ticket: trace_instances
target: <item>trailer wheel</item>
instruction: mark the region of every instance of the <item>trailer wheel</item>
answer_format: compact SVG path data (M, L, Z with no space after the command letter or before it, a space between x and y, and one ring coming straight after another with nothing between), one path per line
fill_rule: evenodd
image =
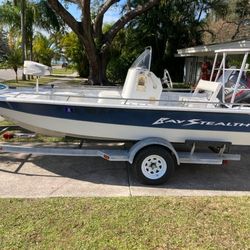
M166 182L170 178L174 171L175 167L175 161L173 157L170 152L162 147L158 146L152 146L141 150L138 154L135 160L134 165L137 177L139 181L145 184L156 185L162 184Z

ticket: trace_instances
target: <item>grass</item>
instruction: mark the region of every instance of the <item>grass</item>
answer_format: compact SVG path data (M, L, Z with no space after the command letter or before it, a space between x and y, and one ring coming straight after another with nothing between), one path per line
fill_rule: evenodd
M11 87L35 87L36 83L36 79L34 78L35 79L25 80L26 81L20 80L17 82L14 80L3 81L3 83ZM50 76L48 77L43 77L39 78L39 86L48 85L48 84L52 84L53 82L58 80L58 78L54 76ZM68 85L72 84L81 86L79 80L77 79L68 80L64 80L64 78L59 79L64 83ZM60 84L56 84L59 85L60 87Z
M35 77L34 79L26 80L25 81L21 80L20 79L17 83L15 80L9 80L4 82L4 84L5 84L11 87L35 87L36 81ZM50 78L44 77L39 79L39 85L45 85L51 82L53 82L53 78Z
M7 126L16 125L12 122L7 120L2 120L4 121L0 121L0 126Z
M52 73L52 74L61 75L68 75L72 74L76 72L76 70L71 68L53 68Z
M173 88L178 89L191 89L192 86L188 83L174 83Z
M66 142L64 143L71 142L71 143L75 142L79 143L80 141L81 140L72 138L47 136L39 134L35 134L35 136L30 138L28 137L22 137L15 136L15 134L25 133L28 134L33 134L33 132L24 132L21 130L8 130L7 133L14 133L14 138L6 140L6 138L5 140L1 134L0 137L0 143L3 142L10 143L17 142L36 143L51 143ZM1 122L0 121L0 126L9 126L16 125L6 120Z
M125 198L62 198L40 199L0 199L0 243L1 249L238 249L249 249L250 243L250 197L229 198L223 197L197 198L178 198L129 197Z
M126 198L61 198L39 199L0 199L0 249L238 249L249 249L250 243L250 197L186 197L178 198L172 197L168 198L158 197L130 197ZM38 136L34 141L40 141ZM43 138L40 140L48 140Z
M60 137L56 137L46 136L40 134L36 134L35 137L30 138L24 137L19 137L21 138L15 137L11 139L7 140L5 140L0 134L0 142L9 142L7 143L16 142L27 142L31 143L34 142L43 143L41 142L48 143L67 142L79 142L79 140L71 138ZM5 120L0 122L0 126L10 126L15 125L14 123L7 120ZM21 130L12 130L14 131L8 130L8 132L13 133L19 133L23 131ZM31 131L30 133L32 133Z
M33 137L29 138L24 136L25 137L15 137L11 139L6 140L2 137L0 137L0 142L10 143L10 144L14 142L34 143L57 143L61 142L65 143L70 142L72 143L75 142L79 143L81 141L76 139L71 138L59 137L46 136L39 134L37 134ZM20 131L12 131L13 133L18 132L16 133L20 133Z

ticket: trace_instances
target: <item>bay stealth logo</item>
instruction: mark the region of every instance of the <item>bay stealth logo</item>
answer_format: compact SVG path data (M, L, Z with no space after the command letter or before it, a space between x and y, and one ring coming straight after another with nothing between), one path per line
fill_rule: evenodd
M167 118L162 117L153 123L152 125L172 124L174 124L184 126L202 125L203 126L215 126L234 127L250 127L250 123L245 123L229 122L225 122L219 121L221 122L209 121L204 121L200 119L196 119L182 120Z

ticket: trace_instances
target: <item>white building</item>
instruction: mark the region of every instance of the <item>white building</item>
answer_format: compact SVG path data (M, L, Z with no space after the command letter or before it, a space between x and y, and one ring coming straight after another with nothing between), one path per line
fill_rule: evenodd
M215 50L225 49L230 48L250 48L250 39L245 39L247 40L240 40L229 42L222 43L218 43L193 47L181 49L177 50L178 54L175 56L181 57L185 57L184 73L183 82L185 83L189 83L193 84L197 83L200 78L202 73L201 71L201 67L204 62L212 62L213 60Z

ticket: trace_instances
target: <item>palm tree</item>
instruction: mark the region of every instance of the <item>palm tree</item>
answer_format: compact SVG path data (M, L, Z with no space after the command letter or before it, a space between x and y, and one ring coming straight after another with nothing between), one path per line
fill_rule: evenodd
M38 2L30 0L23 0L17 1L13 0L12 2L6 0L0 7L0 14L1 18L0 20L0 24L8 26L10 36L14 33L21 33L22 41L22 62L27 58L28 51L29 53L29 59L32 60L33 58L33 46L34 28L36 27L44 29L48 31L58 30L63 26L59 19L56 16L53 11L49 8L47 2L42 0Z
M27 56L27 40L26 23L26 0L22 0L20 1L21 17L21 27L22 45L22 61L24 62L26 60ZM25 74L22 74L22 80L26 80L26 78Z
M20 47L16 46L13 47L9 49L5 59L4 66L7 68L11 68L15 71L16 77L16 82L18 82L18 73L17 75L18 69L21 65L22 67L22 53Z
M34 43L33 47L34 55L35 60L40 62L41 63L46 65L51 66L51 61L55 54L55 52L53 49L53 41L40 33L39 33L34 36Z
M6 56L8 48L7 37L6 33L2 30L0 28L0 64L3 61Z
M26 24L26 19L25 15L26 11L26 0L23 0L19 1L13 1L12 3L8 1L4 2L0 7L1 24L7 26L8 26L9 32L9 37L13 37L13 34L17 34L21 29L22 45L22 62L23 60L23 63L27 56L27 45ZM11 55L11 58L15 58L17 55L17 53L13 53L13 55ZM25 80L25 76L24 73L22 79ZM11 41L13 39L9 39L11 43Z

